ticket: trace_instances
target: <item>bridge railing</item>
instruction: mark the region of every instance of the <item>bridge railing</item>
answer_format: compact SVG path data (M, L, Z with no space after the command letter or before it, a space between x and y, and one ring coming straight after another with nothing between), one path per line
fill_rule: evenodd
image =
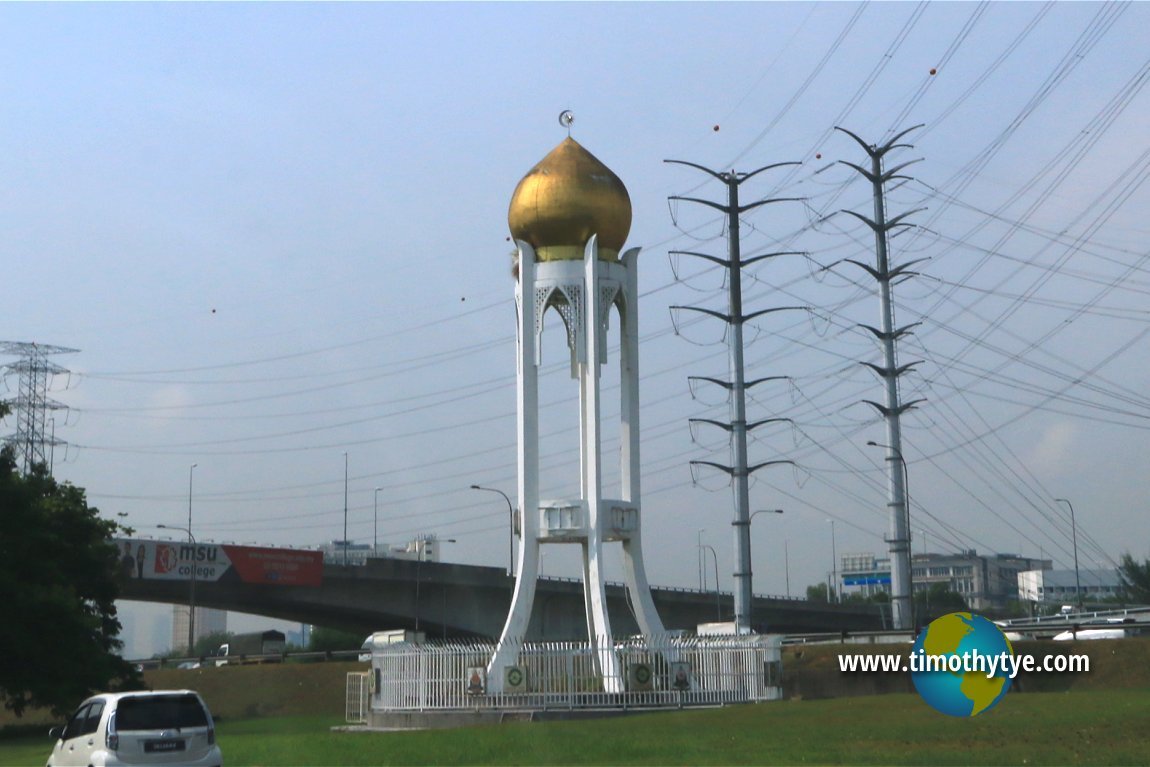
M1064 614L1058 613L1051 615L1009 619L998 624L1008 628L1044 625L1060 625L1083 624L1093 621L1105 621L1109 619L1119 619L1132 618L1138 621L1150 619L1150 606L1137 606L1077 612Z
M707 595L713 597L717 594L719 597L733 598L733 592L726 590L721 590L687 587L660 585L652 585L652 590L662 592L675 592L696 595ZM805 597L773 594L755 593L754 598L788 602L803 602L810 601ZM577 584L582 586L583 582L581 578L561 576L539 575L539 581L546 581ZM605 586L626 589L628 585L622 581L607 581Z
M167 668L195 668L234 665L275 663L291 661L291 662L356 661L363 654L363 650L332 650L328 651L291 651L267 654L247 654L225 657L211 655L203 656L175 656L160 658L130 659L126 661L142 670L149 670Z
M491 685L485 670L497 647L494 642L454 642L391 645L377 649L372 658L371 711L380 713L441 711L660 707L752 702L781 699L780 638L753 635L718 637L668 637L600 643L599 649L586 642L541 642L524 644L515 665L506 670L502 685ZM615 670L605 678L599 671L604 649L615 657Z

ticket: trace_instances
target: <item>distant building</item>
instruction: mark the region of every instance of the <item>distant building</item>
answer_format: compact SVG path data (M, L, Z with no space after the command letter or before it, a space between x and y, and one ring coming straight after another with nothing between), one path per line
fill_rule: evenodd
M979 555L973 548L956 554L940 553L915 554L912 558L912 585L914 591L922 591L941 583L950 590L962 596L972 610L1004 609L1010 601L1018 600L1018 577L1021 572L1035 570L1039 571L1048 570L1052 565L1051 560L1027 558L1012 554ZM844 595L857 594L869 597L878 593L890 591L890 558L864 553L841 555L839 577L840 587Z
M1074 569L1061 569L1059 570L1040 570L1020 572L1017 577L1017 586L1018 598L1032 602L1067 604L1075 604L1078 600L1077 583L1081 584L1083 602L1094 602L1110 597L1120 596L1122 590L1118 571L1114 569L1100 569L1080 570L1077 579Z
M988 560L987 578L988 582L988 590L995 606L1005 607L1007 603L1018 600L1017 588L1018 576L1021 572L1032 571L1042 572L1051 570L1053 562L1048 559L1036 559L1007 554L997 554Z
M360 566L365 564L367 560L378 556L373 550L372 544L358 544L353 541L334 540L318 547L323 554L325 564Z
M371 544L361 544L350 541L334 540L318 547L324 553L324 563L337 565L344 564L346 550L346 563L350 566L363 566L369 559L384 558L439 562L439 545L442 541L436 535L422 535L405 544L379 544L378 549Z
M227 629L227 611L196 606L195 611L195 641L214 633L224 633ZM176 650L186 649L188 638L188 625L189 607L185 605L174 605L172 618L171 649Z
M974 548L957 554L927 554L914 557L912 567L912 577L916 590L926 589L937 583L943 583L952 591L962 595L972 610L1005 609L1008 603L1018 599L1017 590L1018 573L1033 570L1041 572L1053 566L1050 560L1036 559L1010 554L978 555Z
M881 593L890 593L891 584L890 557L878 557L869 553L842 554L839 574L840 590L843 595L856 594L868 597Z

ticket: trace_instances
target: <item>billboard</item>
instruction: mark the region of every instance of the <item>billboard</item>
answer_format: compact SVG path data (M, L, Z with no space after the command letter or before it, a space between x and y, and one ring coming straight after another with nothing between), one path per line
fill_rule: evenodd
M316 551L256 547L227 544L179 542L117 537L114 542L120 553L120 573L124 579L191 580L194 566L196 580L203 582L237 582L268 585L320 586L323 578L323 553Z
M879 585L891 585L891 576L886 573L880 573L878 574L854 575L842 575L842 582L844 586Z
M275 585L293 585L318 586L322 584L323 572L323 552L315 551L222 545L225 556L229 557L233 568L242 582Z

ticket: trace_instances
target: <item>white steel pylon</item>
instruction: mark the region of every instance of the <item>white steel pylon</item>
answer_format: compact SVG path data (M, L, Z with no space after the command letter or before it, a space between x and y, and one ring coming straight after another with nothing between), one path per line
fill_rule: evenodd
M584 590L589 640L594 648L605 691L620 692L625 687L611 639L603 570L603 543L619 541L623 547L626 583L642 634L663 634L663 627L651 596L642 555L640 513L637 288L637 248L626 251L618 262L600 258L596 236L591 236L581 260L536 261L536 252L528 242L518 241L519 275L516 287L518 318L518 463L521 536L515 588L509 613L496 651L488 667L488 690L502 691L504 670L515 665L527 632L538 576L541 543L577 543L582 546ZM544 313L554 308L565 321L573 376L579 380L580 406L581 495L578 499L540 500L539 491L538 367ZM607 358L607 334L612 307L618 308L620 335L621 500L603 498L601 474L600 371Z

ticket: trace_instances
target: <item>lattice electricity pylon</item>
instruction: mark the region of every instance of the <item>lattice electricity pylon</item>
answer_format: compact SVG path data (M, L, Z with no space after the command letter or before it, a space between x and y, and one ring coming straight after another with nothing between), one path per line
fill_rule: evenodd
M4 404L10 406L15 413L17 421L16 432L1 439L6 444L13 445L22 462L22 470L26 475L36 463L48 463L45 448L65 443L45 433L48 411L64 409L68 406L47 397L50 377L70 372L64 368L49 361L49 355L78 352L76 349L19 342L0 342L0 354L20 357L18 361L4 366L4 375L18 374L19 378L16 397L4 400Z

